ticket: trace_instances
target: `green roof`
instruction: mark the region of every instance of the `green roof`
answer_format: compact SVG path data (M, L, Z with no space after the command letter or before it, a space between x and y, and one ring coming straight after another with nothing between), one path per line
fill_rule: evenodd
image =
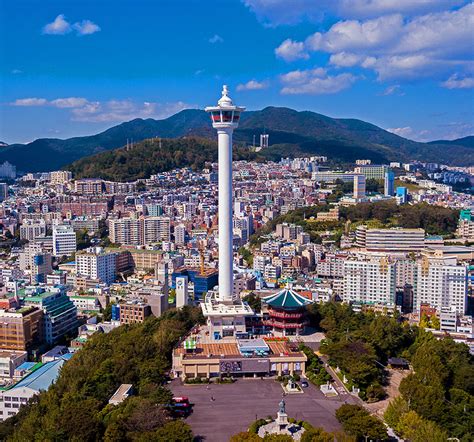
M300 295L291 289L286 288L275 294L265 297L262 300L268 305L275 308L290 309L298 309L312 303L310 300Z

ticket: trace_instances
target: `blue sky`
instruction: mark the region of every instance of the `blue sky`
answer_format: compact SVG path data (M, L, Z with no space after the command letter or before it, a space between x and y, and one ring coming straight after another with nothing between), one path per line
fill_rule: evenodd
M0 0L0 140L10 143L31 141L40 137L64 138L96 133L121 122L137 117L164 118L186 107L203 107L216 101L223 83L228 83L235 101L249 109L260 109L270 105L291 107L300 110L310 110L334 117L360 118L412 139L423 140L460 137L474 133L474 62L474 6L465 0L291 0L20 0Z

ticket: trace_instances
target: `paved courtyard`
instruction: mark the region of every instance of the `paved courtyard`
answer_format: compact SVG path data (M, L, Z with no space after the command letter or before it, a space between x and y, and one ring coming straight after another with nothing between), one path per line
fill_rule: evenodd
M191 427L195 435L207 442L227 442L232 435L241 431L246 431L249 425L258 418L264 418L270 415L275 417L283 391L279 383L271 379L240 379L233 384L210 385L208 390L205 385L182 385L179 380L173 381L170 386L175 396L187 396L194 405L194 411L186 420ZM327 399L315 386L311 385L304 390L304 394L287 395L285 399L287 412L290 417L306 420L315 426L322 427L329 431L342 429L335 417L335 411L345 400L352 402L352 397L346 394L335 398ZM211 402L211 395L215 400Z

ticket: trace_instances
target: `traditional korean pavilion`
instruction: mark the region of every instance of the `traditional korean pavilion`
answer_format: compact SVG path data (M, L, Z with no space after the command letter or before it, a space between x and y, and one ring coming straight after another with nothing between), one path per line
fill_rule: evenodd
M277 336L299 335L303 333L305 328L308 324L306 306L312 303L312 301L300 295L290 288L286 288L277 293L261 299L268 306L268 316L263 321L264 325L272 327L273 334Z

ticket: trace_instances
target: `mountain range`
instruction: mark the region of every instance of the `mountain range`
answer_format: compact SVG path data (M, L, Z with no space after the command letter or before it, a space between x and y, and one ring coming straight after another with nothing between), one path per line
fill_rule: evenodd
M375 162L420 160L447 164L470 165L474 164L474 136L451 141L440 140L428 143L415 142L399 136L374 125L357 119L336 119L308 111L298 111L288 108L268 107L262 110L245 112L242 116L240 126L235 132L234 137L235 141L242 144L252 144L255 136L258 144L260 133L268 133L270 146L265 153L265 157L275 159L285 156L324 155L337 162L352 162L359 158L367 158ZM151 138L176 138L194 136L215 139L215 131L211 128L210 118L203 110L188 109L162 120L148 119L135 119L118 125L96 135L65 139L47 138L38 139L28 144L14 144L2 147L0 151L0 162L7 160L16 165L18 170L31 172L57 170L83 157L124 146L128 140L138 141Z

